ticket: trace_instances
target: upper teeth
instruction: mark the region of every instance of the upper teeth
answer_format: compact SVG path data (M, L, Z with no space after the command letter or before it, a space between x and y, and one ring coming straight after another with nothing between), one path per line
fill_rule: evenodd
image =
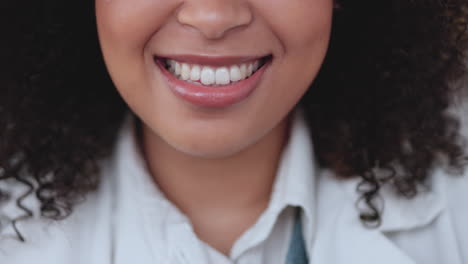
M251 76L260 66L260 60L255 60L257 61L237 65L218 67L202 66L202 65L182 63L169 59L167 63L169 67L169 71L179 79L188 81L199 82L204 85L225 85L245 79Z

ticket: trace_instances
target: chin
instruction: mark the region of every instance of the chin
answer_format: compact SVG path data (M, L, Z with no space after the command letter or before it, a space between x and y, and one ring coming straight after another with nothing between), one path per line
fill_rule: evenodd
M248 148L249 144L243 143L236 141L229 141L225 140L222 142L218 142L214 140L199 140L195 141L186 141L178 143L173 142L173 143L168 142L173 148L179 152L183 153L187 155L199 158L210 159L217 159L226 158L237 154Z

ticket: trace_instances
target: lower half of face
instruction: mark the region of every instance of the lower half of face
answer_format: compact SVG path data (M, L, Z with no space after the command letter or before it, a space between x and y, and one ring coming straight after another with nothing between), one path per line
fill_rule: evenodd
M246 0L236 1L214 0L96 0L96 9L100 42L108 70L119 92L130 107L143 122L145 129L165 144L183 153L201 157L218 157L232 155L245 149L283 128L283 122L313 81L323 61L327 49L331 26L332 0L301 1L297 0L273 0L265 4L265 0Z

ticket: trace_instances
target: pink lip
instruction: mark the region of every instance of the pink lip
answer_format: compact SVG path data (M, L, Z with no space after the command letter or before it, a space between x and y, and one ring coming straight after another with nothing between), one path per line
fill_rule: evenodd
M168 82L168 86L173 93L180 98L194 105L205 107L226 107L240 102L247 98L258 86L265 71L269 66L271 62L271 58L249 78L227 85L214 87L210 86L205 86L191 83L178 79L167 70L164 65L162 59L158 58L154 58L156 63ZM174 59L186 62L196 62L197 64L212 65L225 65L243 63L258 59L250 57L238 58L231 57L227 58L215 58L190 56L192 57L185 56L182 58L171 55L170 59Z
M163 56L165 55L160 55L157 57L171 59L176 61L181 62L192 64L206 65L207 66L219 67L227 65L232 65L245 63L252 62L268 56L256 56L242 57L234 56L212 57L208 56L186 55L171 55Z

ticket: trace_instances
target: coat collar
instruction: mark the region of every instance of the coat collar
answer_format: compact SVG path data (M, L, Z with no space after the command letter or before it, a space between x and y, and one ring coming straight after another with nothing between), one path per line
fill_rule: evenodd
M316 166L309 129L303 119L303 114L300 109L296 109L291 137L283 155L279 169L278 174L287 176L278 178L277 186L282 186L276 192L275 197L287 204L301 206L304 211L304 229L306 244L311 263L319 263L338 264L347 263L372 264L376 263L387 264L416 264L413 260L409 257L385 235L391 232L401 232L423 227L428 225L444 210L444 201L442 192L436 188L421 193L413 199L409 200L398 196L388 187L382 189L383 206L382 225L374 229L370 229L362 225L359 219L359 211L356 207L356 203L359 199L359 194L356 190L361 179L339 180L331 170L321 170ZM134 167L128 165L128 161L119 162L122 171L144 173L145 167L138 158L133 163ZM163 200L160 193L149 183L145 182L138 187L149 186L153 188L140 188L144 197L155 197L159 200ZM133 144L131 148L137 158L137 149ZM439 171L434 176L435 180L442 178L438 175L443 173ZM433 187L441 185L434 182ZM131 140L124 144L130 144Z
M309 223L313 216L313 210L315 202L315 193L310 189L315 189L314 180L317 170L314 161L312 144L302 111L296 108L291 115L290 136L282 154L278 168L277 174L268 208L259 219L256 224L264 227L249 229L250 234L239 237L240 242L235 244L231 252L231 256L238 256L247 248L251 248L265 240L272 230L280 213L288 206L295 206L301 208L304 213L304 222ZM116 190L120 206L134 211L139 209L139 214L144 216L150 226L160 225L169 227L173 224L188 223L186 217L175 209L160 190L152 181L143 158L138 147L134 127L135 118L129 115L123 127L116 153L116 171L118 182ZM313 229L313 223L304 227L305 236L312 237ZM146 205L134 208L135 203Z
M283 152L277 175L277 180L275 183L271 203L286 206L286 205L299 207L303 211L302 219L303 233L308 254L310 255L314 237L316 224L315 209L317 202L317 198L316 194L317 184L316 178L319 173L319 167L317 166L315 156L313 150L313 144L305 118L304 111L300 108L295 108L292 122L290 138Z
M356 190L361 179L339 180L331 170L321 169L316 165L312 142L309 129L303 119L303 113L299 107L296 114L290 142L284 153L284 157L290 156L295 158L286 158L282 161L291 163L279 168L288 168L288 172L282 172L299 184L292 184L283 188L290 194L295 193L297 195L288 195L290 204L299 204L304 205L304 232L310 263L318 263L339 264L348 263L371 264L417 264L386 235L390 233L407 231L428 226L443 212L445 205L444 190L443 186L446 175L442 170L435 170L429 183L433 188L429 190L422 190L414 199L408 199L398 196L388 185L381 189L383 211L382 216L383 221L379 227L372 229L364 226L359 219L359 211L355 204L361 196Z
M416 264L416 262L412 259L391 240L387 235L391 233L395 233L424 227L429 225L441 214L445 206L444 196L442 190L443 179L445 175L442 171L436 171L432 178L434 188L429 191L422 192L416 197L410 200L399 197L388 188L382 188L383 213L381 226L373 229L364 226L359 219L359 211L356 207L356 201L360 198L356 190L359 179L337 181L335 174L329 170L324 170L319 177L318 192L319 199L317 209L323 214L316 217L319 228L315 237L313 251L310 258L312 263L322 263L337 264L348 263L371 264L375 263L384 264Z

